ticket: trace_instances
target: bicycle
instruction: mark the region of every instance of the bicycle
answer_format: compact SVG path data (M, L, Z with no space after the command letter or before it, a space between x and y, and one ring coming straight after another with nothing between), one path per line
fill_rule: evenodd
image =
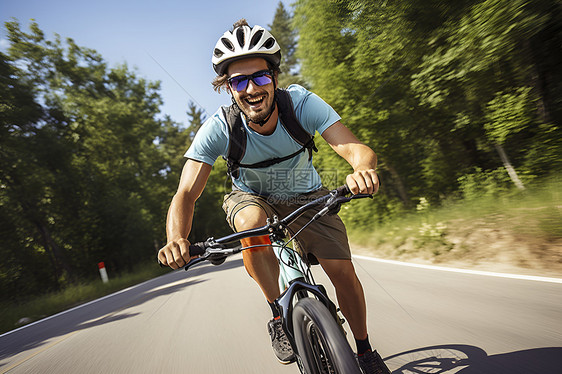
M280 266L279 282L283 293L273 302L280 312L282 327L293 348L298 368L302 374L361 374L357 360L345 336L344 321L338 314L338 310L329 297L324 286L315 283L309 264L294 250L289 245L305 228L324 215L337 213L341 205L354 199L372 197L368 194L359 194L348 196L350 192L347 186L342 186L300 207L281 220L276 217L268 220L265 226L228 235L218 239L210 238L203 242L190 245L190 256L198 256L183 267L186 270L203 261L209 261L216 266L222 264L228 256L239 253L243 250L267 245L256 245L243 248L239 246L226 246L242 239L255 236L269 235ZM315 216L288 240L286 240L286 229L307 210L320 208Z

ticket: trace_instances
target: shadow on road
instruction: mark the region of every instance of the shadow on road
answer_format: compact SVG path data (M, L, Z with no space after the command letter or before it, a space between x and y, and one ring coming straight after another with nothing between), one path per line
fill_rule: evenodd
M216 271L223 271L244 266L242 259L237 259L230 259L220 266L214 266L209 263L203 264L186 272L182 270L175 271L142 284L124 292L114 294L96 301L90 305L75 309L43 321L0 338L0 360L53 343L70 333L95 327L133 317L139 314L126 311L156 298L173 294L183 289L206 281L211 278L205 276ZM0 367L6 366L4 362Z
M124 310L134 307L154 298L172 294L182 289L206 281L204 280L188 280L168 286L169 280L165 275L154 280L150 284L140 285L136 292L132 290L119 294L113 295L90 306L77 309L65 314L58 316L12 334L0 338L0 360L13 356L22 352L34 349L42 346L56 338L64 336L72 332L86 329L136 316L140 313L123 313Z
M468 345L444 345L426 347L408 351L387 357L385 361L394 374L419 373L448 374L456 373L461 374L544 374L560 372L560 359L562 355L562 347L553 347L524 350L488 356L486 352L480 348Z
M201 264L189 269L187 273L194 276L199 275L206 274L218 271L224 271L235 268L243 266L243 262L242 258L232 259L228 258L223 264L215 266L208 262L204 262Z

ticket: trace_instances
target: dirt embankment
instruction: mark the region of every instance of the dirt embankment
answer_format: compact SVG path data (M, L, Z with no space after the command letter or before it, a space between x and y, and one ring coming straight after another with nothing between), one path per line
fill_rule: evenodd
M469 221L463 220L456 220L447 222L447 227L442 237L437 241L426 242L421 245L417 238L409 238L398 245L387 243L369 247L354 246L354 253L410 262L479 270L562 278L562 237L551 237L538 232L534 226L523 226L519 223L504 219L495 223L485 219Z

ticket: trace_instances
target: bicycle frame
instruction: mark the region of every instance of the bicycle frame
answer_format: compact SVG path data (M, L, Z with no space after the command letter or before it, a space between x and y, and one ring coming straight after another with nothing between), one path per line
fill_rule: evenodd
M279 261L280 267L279 284L280 290L286 289L292 281L300 278L304 279L308 278L305 273L305 268L306 266L303 262L300 256L295 254L294 250L287 248L283 242L279 241L276 241L272 243L273 250Z

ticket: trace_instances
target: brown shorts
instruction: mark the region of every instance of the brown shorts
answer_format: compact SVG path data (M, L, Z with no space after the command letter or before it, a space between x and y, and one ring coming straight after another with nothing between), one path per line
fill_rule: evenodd
M345 226L337 215L325 215L304 229L296 238L297 248L301 254L306 254L305 258L312 264L318 264L317 259L351 259L351 255ZM275 215L281 220L297 208L316 198L329 193L325 188L320 190L299 196L289 201L274 201L262 196L236 190L225 196L223 206L228 224L235 232L234 220L237 213L248 206L256 206L262 208L271 219ZM289 234L293 235L318 212L318 209L310 209L289 227Z

